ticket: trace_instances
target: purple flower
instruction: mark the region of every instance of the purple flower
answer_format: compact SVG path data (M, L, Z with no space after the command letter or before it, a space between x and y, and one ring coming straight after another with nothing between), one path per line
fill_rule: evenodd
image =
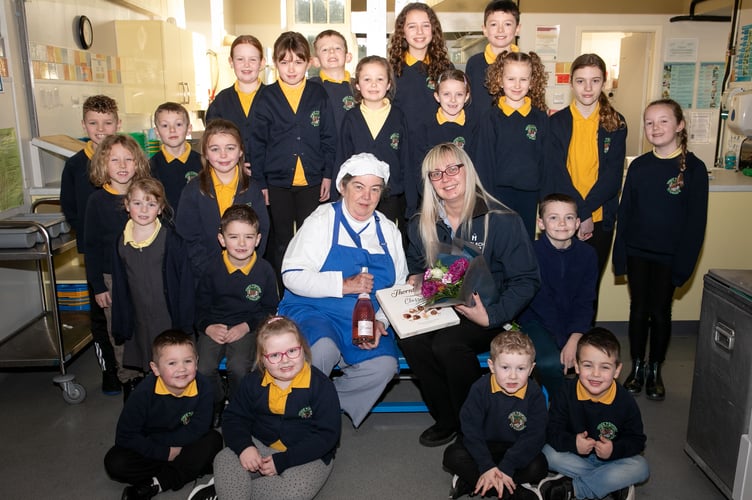
M430 298L434 296L439 290L439 285L434 281L428 280L423 282L421 289L421 293L424 298Z
M452 283L455 283L461 279L464 275L468 268L469 264L468 260L464 258L457 259L449 268L448 272L452 277Z

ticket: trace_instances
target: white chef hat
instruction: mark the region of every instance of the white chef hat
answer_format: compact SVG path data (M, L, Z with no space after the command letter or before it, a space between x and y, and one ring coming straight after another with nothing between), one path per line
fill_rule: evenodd
M388 164L380 160L370 153L359 153L346 160L341 166L336 178L336 186L338 191L343 192L340 184L344 176L348 174L352 176L373 175L383 178L385 186L388 183L390 174Z

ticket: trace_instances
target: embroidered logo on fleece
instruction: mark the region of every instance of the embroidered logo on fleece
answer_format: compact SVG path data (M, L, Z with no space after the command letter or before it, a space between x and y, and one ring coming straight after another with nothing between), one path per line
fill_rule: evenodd
M343 109L347 111L352 109L354 107L355 103L354 97L347 95L349 96L345 96L342 100L343 105Z
M307 406L303 408L297 413L300 418L307 419L311 418L313 416L313 412L311 406Z
M190 422L194 412L193 411L189 411L180 417L180 420L183 425L188 425Z
M528 124L525 129L526 133L526 137L530 140L531 140L535 141L537 137L537 126L533 124Z
M513 430L517 431L521 431L526 428L526 424L527 418L522 412L518 411L513 411L508 415L509 425Z
M677 195L681 193L681 186L679 185L677 177L673 177L666 182L667 186L667 192L673 195Z
M426 84L427 88L433 91L435 91L436 87L436 83L435 82L431 77L427 77L426 80Z
M599 437L607 439L612 441L617 437L618 429L616 425L610 422L601 422L597 427L599 433Z
M461 136L457 136L452 142L453 144L462 149L464 149L466 142L465 138Z
M315 110L310 113L311 125L314 127L318 127L320 124L320 112L319 110Z
M604 154L607 154L610 148L611 139L610 137L606 137L605 139L604 137L604 145L603 150Z
M395 150L398 150L399 146L399 144L400 134L396 132L390 135L390 147Z
M260 286L256 284L250 284L245 288L246 295L246 299L255 302L261 299L262 294L262 290Z
M186 184L192 180L194 178L198 176L198 173L194 171L189 171L185 173L184 177L186 181Z

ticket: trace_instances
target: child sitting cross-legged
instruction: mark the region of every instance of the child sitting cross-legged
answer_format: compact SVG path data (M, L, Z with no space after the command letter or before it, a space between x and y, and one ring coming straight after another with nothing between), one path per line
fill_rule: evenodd
M537 499L537 494L525 487L521 483L536 483L546 477L548 467L541 450L545 443L547 414L545 397L537 383L529 378L534 366L535 349L529 337L520 331L507 331L499 334L491 342L488 365L491 372L474 383L460 412L462 435L445 450L443 462L445 468L454 475L450 498L458 498L463 495L497 496L504 499Z
M578 342L575 368L578 375L578 379L566 380L558 393L554 395L549 412L548 441L543 450L551 470L566 476L539 485L544 500L595 499L606 498L620 500L627 498L630 485L645 481L649 474L648 463L642 455L646 440L639 408L633 396L616 381L622 368L619 342L611 331L596 326L583 335Z
M151 367L153 374L148 375L136 388L126 402L117 424L115 444L104 457L105 468L113 480L131 484L123 490L122 500L147 500L168 489L178 490L201 475L210 472L214 457L222 449L222 436L211 428L213 400L213 388L209 380L197 373L197 353L193 337L179 330L167 330L154 339Z

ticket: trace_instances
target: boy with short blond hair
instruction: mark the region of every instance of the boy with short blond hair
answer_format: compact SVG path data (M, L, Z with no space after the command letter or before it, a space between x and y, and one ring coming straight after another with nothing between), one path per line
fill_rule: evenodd
M520 11L516 2L509 0L492 0L486 7L484 11L484 22L482 31L488 42L485 47L484 52L473 55L468 60L465 71L470 83L471 91L471 100L469 104L477 115L481 115L493 105L493 97L486 86L486 73L488 68L495 60L498 55L505 51L518 52L519 48L514 43L520 31Z
M579 378L565 381L559 392L554 395L549 412L547 444L543 448L550 469L565 476L539 485L544 500L557 500L602 498L609 495L616 500L625 500L631 485L645 481L649 475L649 467L642 454L646 441L640 411L633 396L616 381L622 368L619 342L612 332L604 328L597 327L589 330L578 340L576 371Z
M335 30L327 29L316 36L313 43L314 53L313 62L314 66L320 69L318 77L313 77L309 80L321 84L325 89L333 108L336 127L339 135L345 113L355 106L354 92L351 83L351 77L345 66L352 60L352 54L348 52L347 41L343 35Z
M578 339L590 328L594 319L598 270L596 253L592 246L579 240L575 235L580 225L576 201L566 194L553 193L548 195L540 202L537 223L542 234L533 244L541 275L541 286L531 302L520 315L518 321L522 329L531 337L537 349L536 370L537 380L552 394L556 393L563 382L565 373L574 366Z
M215 391L215 401L213 426L220 425L225 399L230 399L245 375L251 370L255 356L256 329L267 316L276 312L279 300L275 273L270 263L258 256L256 249L261 240L259 219L254 210L246 205L231 205L222 215L218 240L224 251L210 260L197 288L196 297L196 326L198 333L199 371L213 382ZM225 356L229 386L225 395L224 385L218 371L218 364Z
M84 254L86 209L89 195L100 188L92 183L89 176L89 166L97 147L105 138L118 132L121 124L118 114L118 105L114 99L105 95L95 95L89 97L84 101L82 113L82 127L89 139L84 148L66 160L61 177L60 198L61 209L67 221L76 233L78 253ZM117 376L117 369L114 352L107 331L106 318L103 309L92 299L90 306L90 318L92 334L102 373L102 392L107 395L116 395L121 393L121 384Z
M183 189L190 180L197 176L202 167L200 154L192 149L187 137L192 128L188 111L180 104L173 102L166 102L158 106L154 114L154 129L162 144L159 151L152 156L150 160L151 171L153 176L162 182L165 189L167 200L174 213L177 213L178 203Z
M522 332L513 330L500 333L492 340L488 365L491 372L474 383L460 412L462 435L445 450L443 464L446 469L455 475L450 493L451 498L458 498L465 494L477 494L483 496L511 497L519 500L536 499L538 495L521 485L525 483L536 483L546 477L548 468L541 451L545 442L547 413L545 397L537 383L529 378L535 364L535 348L529 337Z
M179 490L186 484L209 472L215 455L221 450L223 442L221 434L211 428L213 393L211 383L197 371L197 354L193 337L179 330L167 330L156 337L153 343L151 367L152 371L137 387L128 399L118 421L115 444L104 457L105 469L114 480L131 484L123 490L122 500L149 499L168 489Z

